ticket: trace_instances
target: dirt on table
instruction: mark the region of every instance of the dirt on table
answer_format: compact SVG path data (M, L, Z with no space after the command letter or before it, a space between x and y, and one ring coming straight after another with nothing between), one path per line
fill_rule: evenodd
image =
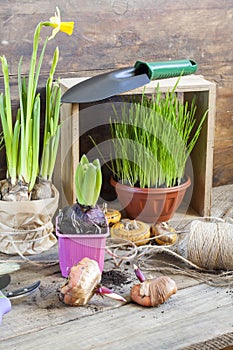
M133 284L138 283L138 281L133 271L130 270L129 272L126 270L116 269L112 269L107 271L103 271L102 276L101 284L106 287L109 288L115 292L125 296L128 295L131 288Z
M110 284L116 286L120 286L126 284L128 284L132 282L132 279L130 275L120 270L111 270L107 271L103 271L102 276L102 278L101 282L105 285L109 285Z

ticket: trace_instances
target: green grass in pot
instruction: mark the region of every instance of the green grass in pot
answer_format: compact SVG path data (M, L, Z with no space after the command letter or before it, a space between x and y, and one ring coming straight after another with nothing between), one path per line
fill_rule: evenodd
M130 103L124 102L121 106L121 110L119 114L114 106L115 118L111 118L110 122L110 126L113 149L111 156L111 169L115 178L124 184L144 188L171 187L180 184L184 181L187 160L196 143L201 131L202 126L208 113L206 111L198 124L195 118L196 108L194 98L191 104L181 102L175 92L178 82L173 89L163 95L158 86L156 90L156 94L150 97L143 94L140 100L136 100Z
M101 189L102 183L102 174L99 159L95 159L91 164L85 154L83 155L76 169L75 179L75 183L77 202L71 206L66 207L59 212L58 219L58 229L60 233L67 234L104 234L107 230L107 222L104 214L101 208L97 204Z

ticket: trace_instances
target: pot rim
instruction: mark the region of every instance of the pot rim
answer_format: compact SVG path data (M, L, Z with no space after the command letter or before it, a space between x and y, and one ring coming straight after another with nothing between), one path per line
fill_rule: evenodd
M146 188L134 187L120 183L121 182L117 182L111 175L110 181L111 185L116 188L127 191L127 192L131 192L152 193L168 193L180 191L188 188L191 184L191 180L189 176L188 175L184 175L187 180L183 183L182 184L171 187L151 188Z

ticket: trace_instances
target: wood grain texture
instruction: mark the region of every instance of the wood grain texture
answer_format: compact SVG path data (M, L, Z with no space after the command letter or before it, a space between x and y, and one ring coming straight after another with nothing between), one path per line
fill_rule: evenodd
M94 296L85 307L69 307L60 302L58 296L61 287L66 281L61 275L58 263L58 251L56 245L48 251L38 255L27 258L34 261L34 264L17 257L7 257L12 260L17 259L22 268L11 275L12 279L8 290L13 290L41 279L41 286L37 291L25 298L12 301L12 311L4 315L0 330L0 349L22 350L33 349L47 350L52 346L55 350L73 349L77 350L102 349L117 349L180 350L190 346L194 349L223 349L219 347L195 347L195 344L212 340L217 337L223 337L232 331L233 294L232 285L220 288L208 285L202 282L205 275L194 278L192 274L193 269L183 274L181 269L170 275L176 282L179 291L169 299L161 306L153 308L144 308L131 302L129 296L131 286L138 282L134 274L131 263L126 263L117 268L112 258L106 254L104 271L117 271L126 277L125 282L120 284L114 280L105 286L126 297L128 303L122 304L105 297ZM223 217L232 207L233 193L232 189L233 185L217 187L213 189L213 198L212 215ZM162 254L157 254L146 263L148 270L142 267L143 273L150 278L161 275L158 271L163 266L168 267L167 263L177 264L177 262ZM190 221L190 217L186 215L180 227ZM0 260L6 260L5 254L0 254Z
M72 104L72 113L70 116L70 104L65 104L62 108L61 118L65 122L61 131L61 147L69 148L72 155L67 163L68 158L60 160L61 154L58 154L58 163L55 170L56 178L54 183L61 194L60 201L61 207L64 207L67 198L73 198L69 203L70 206L75 200L75 189L72 184L75 177L75 171L79 154L86 154L89 159L93 160L97 157L101 159L105 167L103 167L104 185L102 189L101 197L106 201L113 200L114 192L112 186L109 185L111 173L105 164L111 159L110 155L112 146L110 141L111 135L109 121L110 116L114 117L112 106L114 104L120 116L120 103L124 97L129 98L143 92L150 95L156 91L157 81L152 81L144 87L140 87L124 94L124 96L117 96L97 103L81 104ZM186 102L191 103L194 97L197 105L196 116L197 122L200 121L205 112L208 111L207 117L198 140L187 162L187 174L191 177L193 186L191 202L190 206L200 215L209 216L211 205L211 196L213 169L213 148L215 121L216 87L214 83L208 81L201 76L195 74L181 77L177 86L176 91L182 98ZM159 80L160 90L164 93L173 89L176 79L171 78ZM80 82L84 78L61 79L60 83L62 87L63 91ZM76 130L75 135L70 134L67 138L66 129ZM61 163L67 164L67 168L60 168ZM94 140L96 147L90 139L90 135ZM62 181L55 182L61 177Z
M29 66L33 33L36 25L41 20L46 20L55 12L55 7L59 6L63 20L75 20L75 28L73 36L69 38L62 32L49 44L42 69L41 85L43 86L48 72L52 52L57 44L60 48L60 59L56 75L62 78L93 75L116 68L133 65L138 58L147 61L155 61L184 58L192 58L196 60L199 66L198 73L217 84L216 127L214 153L214 185L232 183L233 171L233 162L224 158L229 158L233 153L233 124L232 120L233 110L232 96L233 76L232 24L233 8L231 1L206 0L191 2L184 0L171 1L153 0L88 0L84 2L80 0L53 0L49 2L44 0L34 1L25 0L21 2L14 0L1 3L0 22L0 55L5 54L9 61L12 79L16 83L17 65L20 56L24 55L22 71L25 75ZM5 161L0 159L0 174L4 173ZM13 96L15 110L18 100L16 91ZM43 35L50 34L49 28L44 28ZM0 90L3 84L0 73Z
M159 349L163 350L168 349L181 349L186 346L200 342L223 334L232 330L232 315L233 309L231 296L228 289L220 288L213 288L203 285L200 285L181 290L164 304L156 308L144 308L137 305L131 304L112 310L107 310L102 313L98 313L90 317L83 317L80 319L74 319L70 322L62 322L52 326L34 330L26 334L15 334L13 338L6 338L1 341L1 345L11 349L24 350L38 347L42 350L54 346L58 349L63 349L68 346L71 349L118 349ZM201 324L201 329L196 326Z

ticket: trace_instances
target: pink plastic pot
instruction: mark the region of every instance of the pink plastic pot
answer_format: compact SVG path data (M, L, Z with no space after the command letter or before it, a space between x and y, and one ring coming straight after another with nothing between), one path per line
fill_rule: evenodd
M64 234L60 233L56 227L56 234L58 238L58 248L59 262L61 273L63 277L68 277L71 267L76 264L85 257L95 260L98 264L101 272L102 272L104 265L105 250L106 244L106 239L109 234L109 228L105 234L87 235L76 234L78 235Z

